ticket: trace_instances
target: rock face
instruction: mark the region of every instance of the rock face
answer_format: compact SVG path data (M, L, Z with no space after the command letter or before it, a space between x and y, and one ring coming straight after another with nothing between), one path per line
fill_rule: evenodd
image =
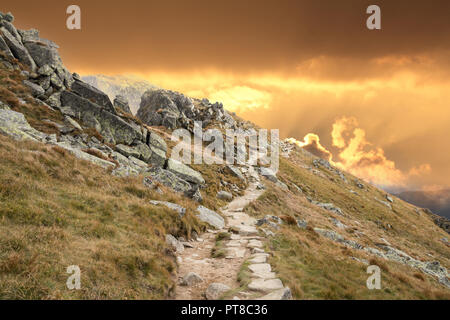
M225 227L225 222L223 218L217 213L203 206L199 206L197 209L197 216L200 220L209 224L217 229L221 229Z

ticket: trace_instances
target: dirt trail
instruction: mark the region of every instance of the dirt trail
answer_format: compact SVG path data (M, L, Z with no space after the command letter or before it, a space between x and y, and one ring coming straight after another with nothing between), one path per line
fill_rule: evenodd
M257 187L261 185L259 175L251 169L247 174L251 182L244 195L236 198L220 211L227 221L223 230L210 230L201 236L200 240L191 242L193 248L187 248L178 256L179 270L179 283L176 293L176 300L198 300L205 299L204 293L212 283L221 283L230 287L233 292L232 299L251 299L268 294L267 298L276 298L285 294L279 290L286 290L271 270L270 265L266 263L268 255L262 250L264 238L259 236L255 219L242 212L244 207L257 199L264 191ZM215 244L216 233L225 232L231 227L239 233L232 235L230 240L225 241L226 251L225 258L211 258L211 251ZM251 258L250 269L252 273L252 281L247 291L239 292L240 285L237 280L239 271L243 263ZM203 282L190 286L184 286L180 285L183 277L190 272L194 272L202 278Z

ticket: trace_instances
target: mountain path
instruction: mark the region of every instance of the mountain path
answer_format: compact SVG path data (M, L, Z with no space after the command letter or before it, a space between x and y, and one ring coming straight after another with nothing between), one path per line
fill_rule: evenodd
M223 230L209 230L196 241L190 242L192 248L187 247L177 256L179 280L175 296L175 300L200 300L205 299L205 292L212 283L218 283L228 286L231 290L226 293L227 298L237 300L244 300L260 298L269 299L282 299L290 296L290 290L284 287L282 283L275 275L267 261L269 255L263 250L265 238L260 236L256 225L256 220L243 212L244 207L256 200L264 191L257 187L261 185L260 177L256 172L249 170L248 174L251 182L244 195L236 198L220 211L227 221ZM211 252L215 245L217 233L229 231L231 227L234 231L229 240L223 240L225 247L225 257L217 258L212 258ZM238 274L242 266L248 260L251 279L249 285L243 288L238 281ZM203 281L189 286L183 284L183 277L192 271L201 277ZM212 299L217 299L226 292L221 292Z

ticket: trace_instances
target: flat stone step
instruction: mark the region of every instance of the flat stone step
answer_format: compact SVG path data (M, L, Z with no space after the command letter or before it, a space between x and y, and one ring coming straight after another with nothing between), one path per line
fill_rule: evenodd
M267 280L263 279L256 279L252 280L248 287L250 290L268 293L275 290L283 289L284 287L280 279L271 279Z
M258 230L255 228L257 227L242 225L238 227L239 233L242 236L254 236L258 235Z
M292 298L292 294L290 289L288 288L284 288L272 292L257 299L258 300L291 300Z
M261 248L263 247L263 243L261 241L257 240L250 240L247 246L247 247L252 248Z
M266 263L267 261L267 256L265 255L260 255L262 256L257 256L252 258L252 259L249 260L250 263L255 264L259 264Z
M251 274L251 278L268 279L273 279L277 278L276 273L274 272L256 272Z
M226 249L226 259L244 258L245 256L246 249L244 248L231 247Z
M252 264L248 267L252 272L256 273L260 272L264 273L265 272L272 272L270 264L266 263L261 263L259 264Z

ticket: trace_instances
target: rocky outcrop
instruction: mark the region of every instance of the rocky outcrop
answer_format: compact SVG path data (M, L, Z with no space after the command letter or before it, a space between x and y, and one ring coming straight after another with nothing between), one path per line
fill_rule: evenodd
M218 103L212 104L207 100L196 100L179 93L167 90L157 89L146 91L142 97L140 107L137 113L137 117L141 119L146 124L154 126L164 126L171 129L182 127L192 131L194 127L194 121L200 121L204 122L204 126L213 121L221 121L227 129L236 126L236 121L224 110L223 105Z
M140 127L132 125L121 118L107 111L102 107L87 99L68 91L63 91L61 94L61 101L62 105L70 107L78 119L83 121L83 123L89 127L95 128L109 143L130 145L143 140L143 136Z

